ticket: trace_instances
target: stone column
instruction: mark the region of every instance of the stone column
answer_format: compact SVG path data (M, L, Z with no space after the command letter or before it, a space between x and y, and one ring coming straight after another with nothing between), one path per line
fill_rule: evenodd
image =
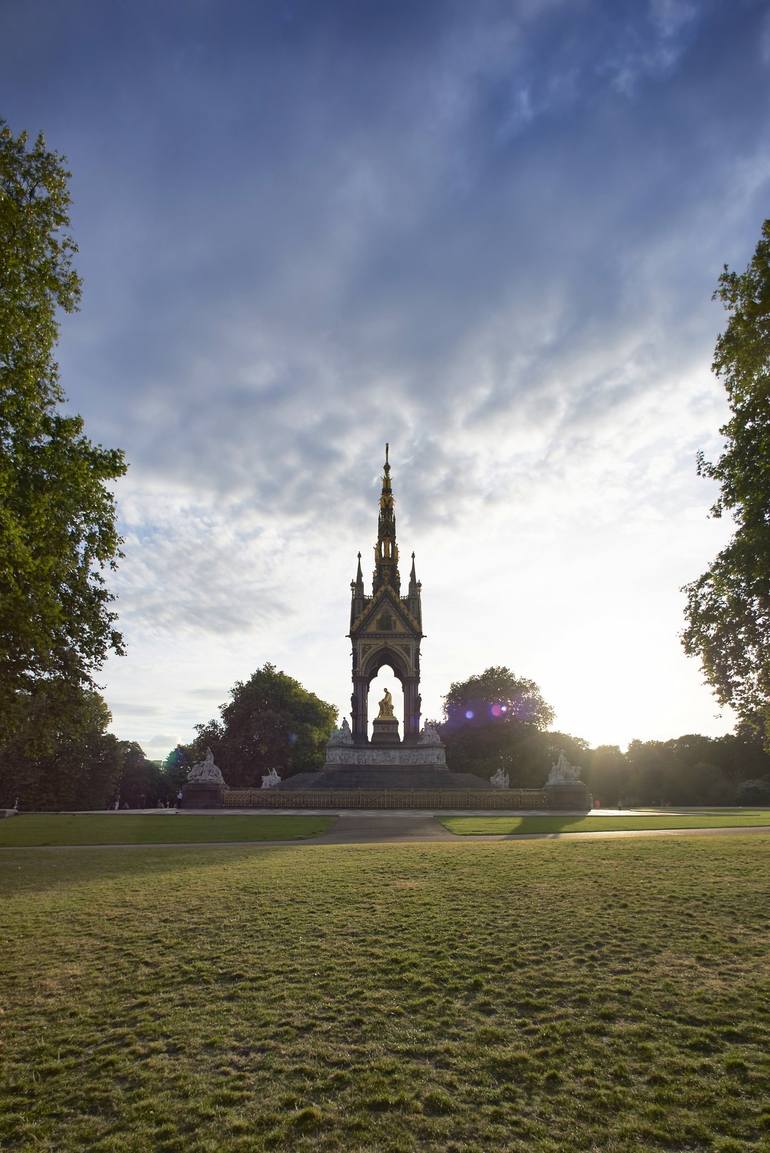
M420 708L421 700L419 694L419 681L417 677L403 679L404 705L404 742L416 743L420 729Z
M352 731L355 744L366 744L368 740L368 684L365 678L354 677L353 682L354 691L351 698L352 720Z

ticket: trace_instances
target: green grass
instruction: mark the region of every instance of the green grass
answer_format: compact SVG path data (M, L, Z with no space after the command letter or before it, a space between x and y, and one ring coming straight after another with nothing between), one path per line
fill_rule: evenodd
M366 1153L560 1153L564 1151L758 1153L770 1147L770 835L655 840L316 846L50 850L16 849L0 853L0 956L3 1057L0 1079L0 1148L28 1153L258 1153L262 1150Z
M313 837L327 831L334 823L336 817L309 815L212 815L160 812L156 814L25 814L0 820L0 846L92 845L284 840Z
M539 815L525 816L508 815L478 816L455 816L439 817L440 822L452 833L465 836L574 832L745 827L770 825L770 809L715 809L665 814L592 816Z

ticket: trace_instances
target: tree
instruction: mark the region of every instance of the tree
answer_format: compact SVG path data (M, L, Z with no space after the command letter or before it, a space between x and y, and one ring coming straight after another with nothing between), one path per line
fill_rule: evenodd
M444 721L439 727L446 746L449 764L455 771L472 773L489 778L499 767L509 773L512 784L529 785L540 775L546 753L541 732L554 719L553 709L545 702L537 685L532 680L517 677L505 666L493 666L465 681L452 683L444 699Z
M300 771L318 769L323 763L326 744L336 723L337 709L307 690L296 680L267 663L246 682L237 682L231 693L231 699L220 708L221 721L214 720L196 727L198 735L193 743L182 750L190 763L202 759L207 745L211 748L229 786L260 786L262 775L275 768L282 778ZM183 758L179 754L175 762L180 763Z
M730 317L725 330L717 340L712 368L725 385L731 416L720 430L726 446L716 463L706 462L702 453L698 457L698 473L719 482L720 494L711 511L716 518L729 511L736 524L734 536L702 576L687 586L686 625L682 639L686 653L699 657L706 678L721 704L730 704L743 722L770 735L770 581L770 282L770 220L765 220L757 248L745 272L738 274L724 267L714 297L722 301Z
M733 787L743 780L770 776L770 755L763 747L761 737L756 730L739 724L735 733L727 734L714 740L711 758L719 764L724 775Z
M536 683L530 679L516 677L506 666L491 666L479 675L471 676L465 681L452 683L444 699L445 722L451 726L477 726L492 720L501 727L509 727L519 723L530 724L539 729L544 728L554 720L554 711L544 700Z
M174 800L177 796L178 792L187 781L188 774L193 762L190 756L189 747L177 745L168 755L163 763L162 771L166 784L166 791L167 799Z
M627 767L627 792L621 797L625 804L635 805L639 804L655 806L666 803L666 788L671 768L671 754L665 742L632 740L629 745L626 753Z
M743 780L736 790L736 802L741 805L765 805L770 802L770 776L764 778Z
M60 156L47 150L42 135L30 146L26 132L14 137L6 123L0 120L0 605L0 741L25 723L28 695L47 679L77 687L92 686L91 674L111 651L123 651L103 573L120 555L113 496L106 484L126 472L122 452L93 445L84 434L82 418L61 412L63 397L53 352L58 333L58 310L73 312L78 306L82 284L71 263L76 247L68 231L68 174Z
M76 809L105 808L114 800L123 765L123 751L117 739L106 731L111 719L107 705L98 693L59 679L39 681L30 691L17 694L15 732L0 747L0 806L10 806L18 798L23 809Z
M158 765L146 757L140 745L136 742L120 741L119 745L122 753L122 770L118 788L119 798L121 805L126 804L130 808L144 808L156 806L160 800L172 800L176 794L171 792L170 783Z
M590 786L596 806L600 801L602 807L615 806L626 793L626 781L627 765L626 758L618 746L602 745L591 750L588 757L588 771L584 781Z

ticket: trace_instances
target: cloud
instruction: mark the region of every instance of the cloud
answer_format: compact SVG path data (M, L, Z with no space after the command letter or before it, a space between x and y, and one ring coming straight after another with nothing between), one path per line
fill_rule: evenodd
M158 715L162 711L161 706L140 702L125 701L118 699L113 699L111 703L112 710L119 713L136 717L152 717Z
M204 492L200 497L191 491L154 487L151 505L147 504L148 492L142 485L135 487L128 480L121 501L124 560L112 585L118 598L121 618L128 629L174 632L205 629L220 634L234 633L261 620L285 616L289 609L279 592L280 534L265 527L247 511L239 516L237 508L218 505Z
M565 554L590 573L592 549L601 551L608 572L621 573L620 550L638 567L701 514L704 527L691 541L692 576L716 539L704 517L712 493L694 474L694 451L716 452L724 402L707 366L721 315L709 299L724 260L740 268L754 245L770 185L762 95L767 95L766 23L757 8L661 1L612 5L529 2L249 5L67 6L40 2L5 8L7 112L14 126L43 127L73 167L74 219L86 289L82 313L62 325L62 383L96 440L125 447L131 468L118 492L126 555L114 585L131 656L108 669L126 724L137 724L145 692L161 696L180 729L199 720L193 702L222 701L232 682L272 656L346 706L345 595L358 548L369 558L383 444L391 441L401 541L427 562L439 632L474 617L473 596L529 598L520 551L558 568ZM444 651L431 695L481 653L467 637ZM687 577L678 553L656 578L661 599ZM586 579L582 614L603 614ZM580 631L563 598L564 629ZM517 650L516 621L500 634ZM534 637L521 659L541 661ZM667 651L681 661L673 624Z
M165 754L169 749L175 745L177 739L174 735L164 734L158 734L146 739L144 743L145 751L152 750L156 752L160 750Z

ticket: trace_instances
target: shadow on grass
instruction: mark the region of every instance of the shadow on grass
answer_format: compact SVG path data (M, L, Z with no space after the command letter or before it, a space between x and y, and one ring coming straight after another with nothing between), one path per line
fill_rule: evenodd
M277 853L288 853L301 847L294 845L270 845L254 842L240 845L207 845L203 855L196 845L164 846L69 846L12 848L0 853L0 892L6 900L12 891L15 896L50 891L58 894L63 887L80 885L95 886L116 881L143 881L157 889L161 902L165 877L177 877L181 871L192 876L210 871L214 874L229 865L235 865L248 858L258 859L264 865Z

